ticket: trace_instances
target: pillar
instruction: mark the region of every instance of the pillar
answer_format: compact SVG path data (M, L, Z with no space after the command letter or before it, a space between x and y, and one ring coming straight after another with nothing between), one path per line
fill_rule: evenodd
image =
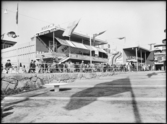
M90 64L92 64L92 60L91 59L92 59L91 48L90 50ZM90 47L91 47L91 35L90 37Z

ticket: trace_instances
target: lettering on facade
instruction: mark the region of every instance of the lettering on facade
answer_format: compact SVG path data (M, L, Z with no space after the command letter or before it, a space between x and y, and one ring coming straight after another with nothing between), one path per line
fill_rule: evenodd
M137 58L134 56L129 56L128 55L127 60L135 59ZM138 58L138 60L142 60L144 59L140 57L136 57Z
M54 24L52 24L42 27L42 30L45 30L51 28L55 26Z

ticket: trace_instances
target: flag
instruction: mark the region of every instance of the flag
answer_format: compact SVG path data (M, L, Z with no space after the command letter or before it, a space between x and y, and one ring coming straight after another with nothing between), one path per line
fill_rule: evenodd
M107 31L104 31L97 34L94 34L94 37L98 36L104 33L105 32Z
M75 21L69 24L65 30L63 34L63 36L65 36L70 37L73 32L77 26L80 20L79 21Z
M95 43L95 37L96 37L104 33L105 32L107 31L103 31L97 34L93 34L93 46Z
M17 7L16 18L16 24L18 24L18 5L17 3Z
M120 40L125 39L125 37L119 37L121 38L117 38Z

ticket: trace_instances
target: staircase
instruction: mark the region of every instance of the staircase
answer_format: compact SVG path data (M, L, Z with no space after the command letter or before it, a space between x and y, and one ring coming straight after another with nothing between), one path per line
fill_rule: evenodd
M61 59L59 58L60 59L59 62L60 63L67 61L70 57L62 57Z
M49 51L53 52L53 50L49 48L41 38L37 36L36 38L45 46L48 50Z

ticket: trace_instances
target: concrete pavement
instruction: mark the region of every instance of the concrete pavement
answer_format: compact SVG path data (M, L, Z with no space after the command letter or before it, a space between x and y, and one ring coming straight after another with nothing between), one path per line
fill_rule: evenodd
M4 103L9 103L16 102L13 104L13 110L9 110L14 113L8 115L3 118L3 122L117 122L135 122L139 123L146 122L155 122L166 123L166 74L163 72L146 72L129 72L108 77L100 77L99 79L81 80L77 80L73 83L67 85L61 86L61 90L57 93L50 91L53 88L46 90L40 91L42 90L17 95L5 98Z

